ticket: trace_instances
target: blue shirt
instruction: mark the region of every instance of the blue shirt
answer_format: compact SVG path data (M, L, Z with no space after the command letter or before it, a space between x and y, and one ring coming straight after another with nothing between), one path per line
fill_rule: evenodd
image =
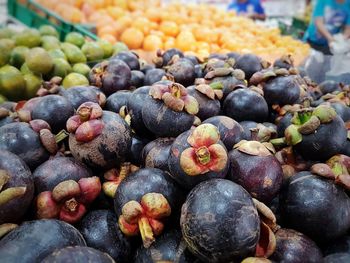
M259 14L264 14L264 10L259 0L249 0L244 3L241 3L235 0L228 6L228 10L235 10L238 14L241 13L246 13L250 14L254 13Z
M325 46L328 44L326 38L322 36L320 32L318 32L315 22L316 19L322 17L324 20L325 25L328 31L333 35L341 32L342 28L346 25L350 25L350 0L346 0L341 4L334 0L317 0L314 8L312 20L306 32L305 36L305 40L309 40L314 43L320 45Z

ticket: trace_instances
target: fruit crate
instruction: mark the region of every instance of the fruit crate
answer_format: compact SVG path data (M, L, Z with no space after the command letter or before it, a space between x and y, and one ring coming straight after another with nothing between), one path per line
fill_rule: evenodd
M7 3L8 15L13 17L29 27L37 28L43 25L51 25L56 28L62 41L65 37L68 33L75 31L80 33L87 38L92 40L96 40L97 36L91 32L85 26L73 24L64 20L59 16L43 7L39 4L34 1L30 0L8 0Z

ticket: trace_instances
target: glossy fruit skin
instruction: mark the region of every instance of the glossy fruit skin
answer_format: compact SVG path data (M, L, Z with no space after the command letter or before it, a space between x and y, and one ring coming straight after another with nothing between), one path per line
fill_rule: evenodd
M191 115L183 111L179 112L174 111L167 107L162 101L155 100L148 95L143 103L142 112L142 118L145 125L152 133L159 137L175 137L187 130L191 127L194 121L194 115ZM157 120L160 118L160 121Z
M287 127L291 124L291 121L293 117L293 114L291 113L286 113L280 120L277 125L277 133L279 137L284 137L284 132Z
M117 165L124 160L130 149L131 143L131 131L128 125L118 114L107 111L103 111L103 115L101 119L104 123L104 127L101 134L89 142L81 143L76 140L75 135L71 133L69 137L69 146L74 158L84 163L90 167L104 169L109 169Z
M190 176L185 173L180 164L180 156L183 151L191 146L187 141L187 139L190 135L192 131L190 130L181 134L176 138L171 146L170 151L168 162L168 168L173 179L180 185L185 189L190 190L196 185L204 181L215 178L225 178L228 172L229 167L229 163L228 161L225 168L219 172L209 171L203 174L198 175L194 176ZM226 149L223 143L220 140L218 143Z
M142 164L145 167L154 168L158 168L165 171L168 171L168 160L170 152L170 148L174 140L174 138L157 138L157 139L150 142L144 147L141 154Z
M144 195L148 193L158 193L163 194L169 203L171 207L172 211L172 215L176 213L182 203L184 197L183 192L179 189L177 185L172 179L167 172L154 168L143 168L127 176L121 183L117 189L114 199L114 209L118 218L121 214L121 209L128 201L133 200L139 202ZM134 189L131 192L130 189Z
M217 127L219 131L221 140L224 144L227 150L230 151L236 143L237 143L243 139L244 139L244 130L242 126L237 122L231 118L226 116L215 116L205 120L203 123L210 123Z
M248 120L259 122L262 122L266 120L268 116L268 106L265 100L262 96L255 92L248 89L239 89L232 92L228 95L224 101L223 106L223 110L226 116L230 117L239 122L241 121Z
M244 133L243 138L247 140L251 140L252 138L251 130L250 129L256 128L258 124L257 122L251 121L242 121L238 123L242 126L242 127L244 131Z
M339 83L336 82L331 80L326 80L318 85L319 88L323 94L331 93L335 91L341 91L339 84Z
M322 252L315 242L303 234L294 230L290 229L284 229L282 228L277 231L275 235L276 237L276 249L274 253L271 257L271 259L277 262L296 263L300 263L304 262L307 258L307 262L314 263L322 262L323 258Z
M346 106L345 105L341 103L335 102L336 103L331 103L332 108L334 108L338 115L342 118L344 122L346 122L350 121L350 107Z
M127 90L120 90L122 91L118 91L109 96L106 101L105 110L111 111L117 113L119 113L120 108L123 106L127 105L127 102L131 94L131 92Z
M56 250L46 257L42 262L47 263L53 262L60 263L72 262L77 263L93 262L106 263L114 263L114 260L107 254L95 249L89 247L83 246L70 246L60 249Z
M44 162L49 158L49 154L46 150L41 143L38 133L37 133L31 128L29 124L21 122L14 122L0 127L0 150L6 150L18 155L28 165L31 170L35 169L37 166Z
M179 83L185 86L186 87L193 84L195 79L195 73L194 64L190 61L187 59L179 59L179 60L169 66L167 73L173 76L175 80L175 82Z
M219 100L215 99L213 100L208 97L195 89L195 86L191 86L187 88L188 93L196 99L199 104L199 110L197 114L195 115L198 117L203 121L211 117L215 116L219 114L221 110L221 105Z
M7 117L0 119L0 127L1 127L7 124L15 122L15 119L13 117L7 116Z
M246 79L249 80L254 73L263 69L261 63L261 59L255 55L251 54L243 54L238 58L236 62L235 67L244 71L246 76Z
M280 201L280 208L283 221L286 226L301 232L305 234L317 242L324 243L340 237L345 234L350 227L350 200L342 187L335 185L333 181L325 179L307 172L300 172L289 179L281 190Z
M248 193L240 186L230 181L223 179L213 179L201 183L192 190L187 197L186 202L183 204L180 222L183 236L190 251L201 260L205 262L233 262L241 260L246 257L253 255L258 241L260 230L260 221L254 204Z
M213 78L210 82L211 83L219 82L223 84L223 90L222 88L223 94L223 98L220 100L222 101L233 91L235 90L237 85L246 86L246 84L243 80L239 80L233 76L228 76L226 77L217 77Z
M296 151L301 154L304 159L309 160L326 160L336 154L341 152L347 137L347 132L343 120L337 115L334 120L330 123L322 124L317 128L317 132L307 135L303 135L303 139L300 143L295 146Z
M230 171L228 174L227 178L235 182L244 188L255 198L262 202L269 203L279 193L282 183L283 173L281 165L273 155L267 156L255 156L244 153L236 149L234 149L229 152L230 166Z
M163 62L162 66L167 66L173 57L174 56L176 55L180 57L181 58L183 58L184 57L183 52L182 52L179 50L175 48L171 48L171 49L166 50L162 56L163 60Z
M144 85L151 85L161 80L164 75L165 77L166 72L162 69L154 68L156 69L151 69L146 72L145 74L144 81Z
M118 59L123 61L128 65L131 70L139 70L140 68L140 64L138 58L133 52L127 51L122 51L120 52L112 57L111 56L111 60Z
M86 215L82 220L79 229L85 239L88 246L109 254L116 262L124 263L129 262L132 250L131 244L129 239L123 235L118 226L116 225L117 219L114 213L108 210L96 210L88 213Z
M31 172L25 162L16 155L12 153L5 150L0 150L0 170L5 170L8 174L11 177L2 190L13 187L26 187L26 191L24 195L8 202L0 207L0 225L6 223L17 223L23 216L29 207L32 201L34 194L34 184Z
M133 70L132 69L131 74L130 86L137 88L143 86L144 82L144 80L145 76L143 72L138 70Z
M326 256L323 261L325 263L345 263L350 261L350 254L348 253L334 253L336 254L331 254Z
M77 182L82 178L92 177L93 173L87 166L71 157L57 156L48 160L35 169L33 175L35 186L36 192L39 193L46 191L52 191L56 185L64 181L69 180L73 180Z
M296 103L299 98L300 94L300 89L299 85L295 76L291 75L292 76L282 76L274 78L270 80L265 84L263 89L264 91L264 97L268 104L273 105L271 104L285 105L289 104L290 105Z
M51 219L45 219L41 220L37 220L25 222L17 228L12 231L0 240L0 251L1 259L5 262L21 262L28 263L41 262L44 258L50 254L56 249L62 248L68 246L72 246L77 245L84 246L86 245L85 241L79 231L71 225L62 221Z
M63 129L65 129L66 123L69 117L73 116L74 111L73 105L65 98L61 96L57 95L48 95L41 98L32 112L32 119L41 119L45 121L49 124L51 128L53 133L57 133Z
M102 92L97 87L91 86L75 86L77 87L72 87L68 89L63 89L60 91L60 95L64 97L71 103L74 108L75 109L76 109L82 104L89 101L92 102L99 103L99 96Z
M177 260L176 262L183 263L188 263L199 262L199 260L194 257L186 248L185 251L181 251L180 244L182 236L180 230L170 230L166 232L159 236L151 247L147 249L142 246L139 247L136 252L134 258L134 263L149 263L154 262L154 254L157 253L157 260L162 261L169 262L173 262Z

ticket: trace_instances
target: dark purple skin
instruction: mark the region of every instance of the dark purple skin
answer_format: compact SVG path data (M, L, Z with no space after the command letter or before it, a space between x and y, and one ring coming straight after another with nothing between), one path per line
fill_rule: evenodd
M274 68L280 68L291 69L289 68L293 67L293 65L286 62L281 59L277 59L277 61L276 59L273 65Z
M336 254L331 254L325 257L323 260L324 263L346 263L350 262L350 253L334 253Z
M50 159L42 164L33 172L33 176L35 185L36 193L40 193L46 191L52 191L55 186L61 182L68 180L73 180L77 182L82 178L85 178L93 176L92 171L85 165L74 159L75 158L67 157L56 156L56 157Z
M86 215L81 221L79 229L85 239L88 246L97 249L110 255L116 262L125 263L129 262L131 256L132 250L131 244L129 239L121 232L117 224L117 219L115 215L112 211L106 210L96 210L88 213Z
M264 97L267 103L271 105L277 104L282 106L287 104L291 105L297 102L300 96L300 89L299 85L295 76L291 75L292 76L280 76L267 81L263 88L264 92Z
M75 109L76 109L82 104L86 102L92 102L99 103L99 99L98 95L103 92L101 92L97 87L91 86L75 86L77 87L72 87L68 89L63 89L60 91L60 95L64 97L71 103L74 108Z
M191 115L184 111L178 112L174 111L166 106L162 101L153 99L151 96L147 96L143 102L142 111L142 118L145 125L152 133L159 137L175 137L187 130L190 129L193 124L194 120L194 115Z
M31 172L26 164L16 155L12 153L5 150L0 150L0 170L5 170L10 177L9 181L6 184L3 188L2 191L12 187L26 187L26 191L24 195L20 197L16 198L1 206L0 207L0 225L6 223L18 223L25 213L29 207L32 201L34 193L34 185L33 178Z
M141 63L140 68L141 71L145 74L146 74L146 72L150 70L155 68L156 67L152 64L148 64L144 62L145 63Z
M263 69L262 65L261 64L261 60L258 56L251 54L244 54L240 56L239 57L236 61L235 68L243 70L245 73L246 79L249 80L255 72L257 72Z
M5 117L1 119L0 120L0 127L1 127L7 124L15 122L15 119L12 117L9 116Z
M74 110L73 106L69 101L69 100L62 96L56 95L49 95L42 97L33 110L31 115L33 120L36 119L40 119L46 121L50 126L53 133L57 133L66 128L66 121L74 114Z
M144 80L145 76L143 72L138 70L133 70L132 69L131 74L130 86L133 87L137 88L143 86L144 82Z
M244 139L244 130L242 126L237 122L231 118L226 116L214 116L204 121L203 123L210 123L217 127L219 131L221 140L224 144L226 148L226 149L231 150L235 144Z
M152 168L158 168L165 171L168 171L168 160L170 152L170 148L174 140L174 138L158 138L155 140L150 142L143 148L141 156L142 161L142 165L145 167Z
M186 87L193 84L196 76L195 73L194 64L190 61L187 59L183 58L170 65L168 69L167 68L167 73L173 76L175 80L175 82L179 83L185 86Z
M339 83L332 80L326 80L318 85L318 86L320 90L323 94L331 93L335 91L341 91L341 89Z
M199 104L199 112L195 115L198 117L203 121L211 117L215 116L219 114L221 110L221 105L219 100L215 99L213 100L204 94L203 94L195 89L195 86L191 86L187 88L188 93L196 99Z
M110 58L110 60L114 60L115 59L124 61L128 66L131 70L138 70L140 69L140 65L138 57L135 53L128 51L122 51Z
M347 131L344 124L343 120L338 116L330 123L322 124L317 128L317 132L307 135L303 135L302 142L294 146L297 152L306 160L326 160L335 155L341 152L345 143L347 139Z
M276 249L274 253L270 258L276 262L295 263L303 263L307 258L307 262L313 263L317 263L322 262L323 258L322 252L315 242L303 234L294 230L281 228L275 233L276 241Z
M226 54L213 53L211 54L210 54L208 59L218 59L224 61L228 58L227 54L225 55Z
M22 122L14 122L0 127L0 150L6 150L18 155L29 167L32 171L39 165L44 162L48 159L50 155L46 150L41 143L38 133L33 130L32 129L29 124Z
M348 140L345 142L341 151L341 153L346 155L349 156L350 156L350 139L346 139Z
M140 201L143 195L150 193L158 193L162 194L166 198L170 205L172 210L172 216L179 210L185 196L176 183L172 179L168 173L159 169L153 168L143 168L129 175L122 181L117 189L114 199L114 209L118 218L121 214L121 210L124 205L128 202L132 200Z
M185 189L190 190L195 186L200 183L207 180L214 178L224 178L227 174L229 167L229 161L227 161L227 165L222 171L218 172L210 171L200 175L192 176L187 175L183 170L180 165L180 158L183 151L192 146L186 141L190 135L192 131L190 130L183 133L176 138L172 145L170 149L170 155L168 161L168 167L171 175L175 181ZM223 143L220 141L217 143L221 145L226 149Z
M341 103L335 102L336 103L331 103L332 108L335 109L335 110L340 117L342 118L344 122L346 122L350 121L350 107L347 106Z
M107 98L105 106L105 110L111 111L119 114L120 108L127 105L127 102L132 93L131 91L127 90L122 90L114 93Z
M199 62L197 57L192 55L187 55L183 58L187 59L192 62L193 65L199 65Z
M228 95L224 101L223 106L223 110L226 116L230 117L239 122L241 121L248 120L259 122L262 122L266 120L268 116L268 106L264 98L264 97L253 91L248 89L239 89L232 92Z
M251 196L265 203L269 203L279 193L282 183L283 173L281 165L275 156L271 155L266 157L249 155L238 150L235 149L229 152L230 168L227 178L239 184L249 192Z
M149 143L149 140L145 138L142 138L136 135L133 135L132 140L131 149L130 147L130 152L127 159L128 161L135 165L140 166L142 162L142 151L145 146Z
M216 77L210 81L212 82L210 83L217 82L221 82L223 85L223 97L221 101L225 101L224 100L230 93L236 89L237 89L238 84L240 86L246 86L246 84L244 81L236 79L234 76L229 76L225 77Z
M350 254L350 236L348 235L346 236L344 236L334 241L330 242L330 243L323 251L325 255L327 255L337 253L346 253Z
M114 59L109 61L108 65L105 70L102 77L102 84L100 88L103 93L108 96L119 90L125 90L130 88L131 71L128 65L123 61L118 59ZM89 78L91 85L100 86L96 79L92 69L89 75ZM93 69L97 69L101 68L101 63L98 63Z
M234 58L236 60L242 55L236 52L230 52L226 54L228 58Z
M175 48L171 48L171 49L166 50L162 56L163 60L163 62L162 66L167 66L168 64L175 55L180 56L178 57L183 58L184 56L183 52Z
M228 180L222 179L213 179L201 183L194 188L188 195L185 203L183 203L180 223L183 236L188 247L191 252L200 259L205 262L241 262L242 259L254 255L260 232L260 220L257 211L250 195L240 186Z
M277 133L279 137L283 137L285 136L284 132L287 127L291 124L291 121L293 117L293 114L288 112L281 118L277 125Z
M145 75L144 81L144 85L151 85L158 81L160 81L166 73L163 69L158 69L154 68L156 69L151 69L146 72Z
M200 64L196 64L194 67L195 74L195 78L203 78L204 76L202 66Z
M6 101L2 103L1 102L0 107L2 107L10 111L14 111L14 107L15 108L17 103L15 102L10 101Z
M50 254L56 249L63 248L67 246L84 246L86 245L85 241L79 231L71 225L63 221L52 219L43 219L41 220L27 221L12 231L0 240L0 250L1 260L4 262L15 262L32 263L41 262L44 258Z
M130 150L132 138L131 137L131 130L128 124L116 113L108 111L103 111L103 115L101 119L104 123L104 127L101 134L89 142L83 143L77 141L74 134L70 134L69 139L69 146L72 154L75 159L88 165L89 167L103 169L109 169L116 166L125 160L126 157Z
M299 172L287 180L280 192L280 209L283 222L286 227L294 229L303 233L317 242L322 243L330 242L346 234L350 227L350 199L343 188L335 184L333 180L328 180L316 175L312 175L310 172Z
M158 237L148 250L141 245L137 250L134 257L133 262L136 263L150 263L156 261L187 263L199 263L199 259L197 259L190 253L188 249L181 246L181 240L182 236L180 230L169 230Z
M258 123L253 121L243 121L239 123L242 127L244 131L244 133L243 138L247 140L251 140L252 138L251 130L249 129L253 129L257 127Z
M115 263L111 256L107 254L93 248L84 246L70 246L60 249L54 251L43 260L42 263L53 263L51 262L60 263L68 263L66 262L77 263L93 262L104 263Z

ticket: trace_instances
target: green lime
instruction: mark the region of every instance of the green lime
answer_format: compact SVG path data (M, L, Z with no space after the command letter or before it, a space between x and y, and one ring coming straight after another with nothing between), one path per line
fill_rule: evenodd
M34 73L39 74L46 74L50 72L52 70L53 66L53 61L51 57L48 52L45 49L38 47L31 49L26 56L25 61L29 69L30 70Z
M70 64L64 59L60 58L55 58L57 59L53 59L54 66L52 71L50 73L50 78L57 76L58 76L62 78L66 77L68 74L72 72L72 68Z
M104 58L108 58L112 56L114 51L113 45L109 42L106 40L98 40L96 43L103 49L104 53Z
M78 63L73 66L73 72L81 74L85 76L86 77L90 76L89 75L89 73L91 69L89 66L83 63Z
M66 60L67 60L67 58L63 51L60 49L51 49L53 50L49 50L48 52L51 57L51 58L55 59L56 58L62 58Z
M42 46L45 50L49 51L53 49L59 49L60 47L60 41L56 37L47 35L48 36L42 36Z
M113 48L114 50L113 55L115 55L122 51L127 51L129 50L127 46L127 45L122 42L116 42L118 43L114 44Z
M39 27L39 31L42 36L53 36L57 38L59 37L59 35L57 31L53 26L49 25L44 25Z
M16 101L23 99L24 99L25 91L25 87L26 85L23 77L21 73L18 69L14 67L9 65L6 65L0 68L0 94L1 94L7 97L8 99Z
M87 59L87 61L91 62L92 61L97 61L102 60L104 56L104 52L102 48L95 42L86 42L82 47L81 49L82 51L85 55Z
M75 86L87 86L89 85L89 81L88 80L84 75L77 73L71 73L65 77L62 83L63 87L67 89L68 88Z
M25 95L26 93L26 99L29 99L35 97L37 92L39 89L41 85L43 80L38 76L30 73L29 74L25 74L23 77L25 81L26 85L26 90Z
M61 48L65 54L68 60L71 64L82 63L86 63L87 60L83 52L76 46L70 43L62 43L61 46Z
M25 57L29 51L29 48L24 46L16 46L12 51L10 57L10 61L9 61L11 65L16 67L16 68L20 69L23 64L25 61Z
M82 34L75 32L71 32L67 34L65 38L65 42L70 43L80 48L81 47L82 47L85 42L84 36Z
M20 32L13 36L14 41L15 39L16 45L17 46L26 46L31 48L35 47L40 46L41 42L41 36L38 30L34 29L25 29L21 32Z

